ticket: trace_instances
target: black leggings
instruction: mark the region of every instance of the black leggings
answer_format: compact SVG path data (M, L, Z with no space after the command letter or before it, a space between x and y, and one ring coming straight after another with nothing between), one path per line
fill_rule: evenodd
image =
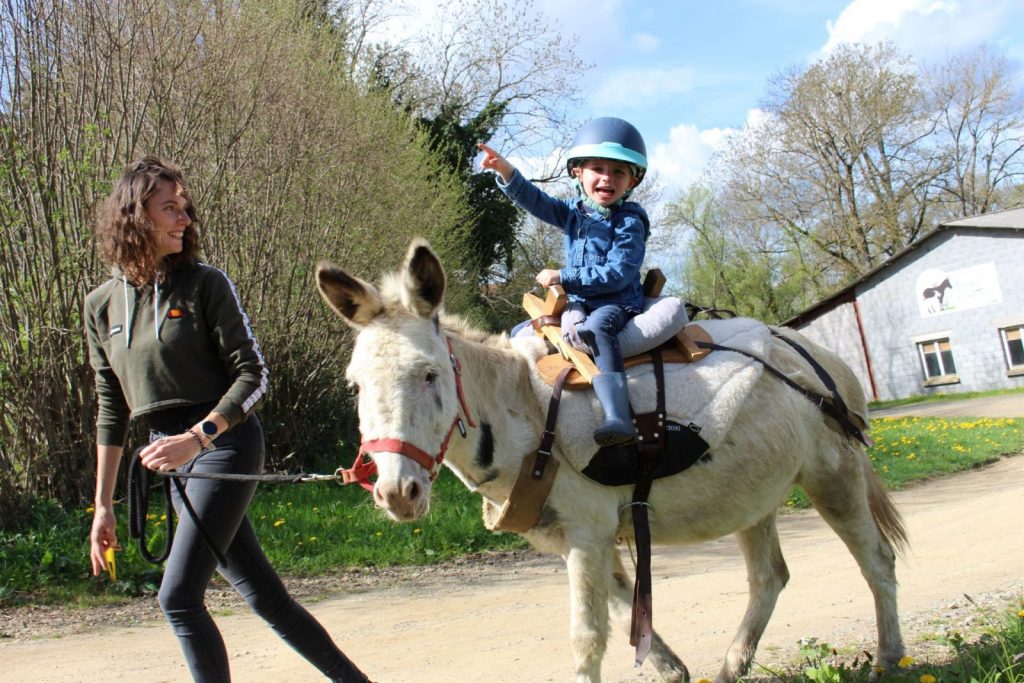
M171 487L174 508L178 514L178 524L158 596L159 604L178 639L195 682L223 683L231 680L224 641L205 605L205 592L215 569L230 582L250 606L289 645L332 680L359 683L368 680L338 648L321 624L292 598L264 554L246 513L256 488L256 482L207 479L184 479L184 488L189 501L210 540L224 556L228 564L220 565L189 512L182 509L181 497L175 485ZM202 454L179 470L189 472L253 474L262 472L265 454L262 427L254 414L216 440L215 449ZM152 440L168 433L181 433L207 412L195 417L194 409L181 416L163 413L150 419Z

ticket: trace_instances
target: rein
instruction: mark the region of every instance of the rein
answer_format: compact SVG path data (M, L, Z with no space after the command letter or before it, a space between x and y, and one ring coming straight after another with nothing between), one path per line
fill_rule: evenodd
M364 454L378 452L398 453L413 460L428 471L430 480L433 481L437 475L452 436L456 428L464 439L467 435L466 427L459 412L457 412L436 455L432 455L415 445L400 439L390 438L363 440L352 467L347 469L339 468L336 473L342 478L343 483L357 483L366 490L372 492L374 484L368 479L377 473L377 464L370 459L364 458ZM454 353L450 336L447 340L449 358L455 375L456 391L461 411L471 428L477 426L471 415L465 399L461 378L461 365Z

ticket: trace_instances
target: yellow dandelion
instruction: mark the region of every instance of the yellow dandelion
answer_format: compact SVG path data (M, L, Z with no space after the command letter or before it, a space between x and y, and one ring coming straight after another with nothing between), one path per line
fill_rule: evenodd
M160 517L160 521L163 522L167 520L167 516L166 514L162 514Z
M1023 609L1018 612L1018 617L1024 619L1024 609Z
M711 681L705 678L703 678L696 682L699 683L711 683Z
M419 528L415 528L413 531L414 534L420 534L422 530Z
M285 520L283 519L277 519L273 524L274 527L279 527L285 524Z
M88 506L85 511L88 513L93 513L95 512L95 508L92 506Z
M920 683L936 683L936 677L930 674L922 674L919 679Z
M903 657L899 660L898 665L901 668L905 668L911 666L915 662L914 658L908 655Z
M380 537L383 535L382 531L378 531L374 533L376 537Z
M310 536L308 540L311 542L316 542L318 539L318 537L316 536Z
M916 458L916 454L914 453L910 453L907 457L908 460L915 460Z

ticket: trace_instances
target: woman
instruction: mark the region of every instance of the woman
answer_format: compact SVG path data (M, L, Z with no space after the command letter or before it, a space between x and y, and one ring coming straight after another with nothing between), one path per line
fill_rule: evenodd
M91 534L91 559L94 575L107 568L104 551L118 546L112 498L130 417L143 417L150 431L150 443L140 452L141 465L156 471L256 474L262 470L265 452L262 430L254 411L266 394L268 370L232 281L220 270L199 262L199 221L180 170L156 157L145 157L129 165L106 201L97 234L102 255L113 268L113 277L87 295L84 318L99 404L97 423L97 471L95 513ZM360 682L368 680L336 646L320 623L290 596L262 551L246 513L257 483L196 478L185 480L184 491L202 529L190 514L180 514L182 501L177 489L173 494L179 522L157 599L178 638L195 681L227 682L231 680L224 642L204 603L205 591L216 568L287 643L333 681ZM212 544L227 562L219 565Z

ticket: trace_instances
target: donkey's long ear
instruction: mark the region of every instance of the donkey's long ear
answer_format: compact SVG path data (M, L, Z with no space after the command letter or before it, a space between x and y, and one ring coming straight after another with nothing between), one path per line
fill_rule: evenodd
M316 272L317 288L327 303L347 322L354 327L361 328L373 320L382 311L382 302L377 290L370 284L348 274L339 268L329 263L320 263Z
M445 274L439 259L426 241L418 238L411 243L407 252L402 276L404 288L403 303L410 311L424 318L433 316L442 302L445 289Z

